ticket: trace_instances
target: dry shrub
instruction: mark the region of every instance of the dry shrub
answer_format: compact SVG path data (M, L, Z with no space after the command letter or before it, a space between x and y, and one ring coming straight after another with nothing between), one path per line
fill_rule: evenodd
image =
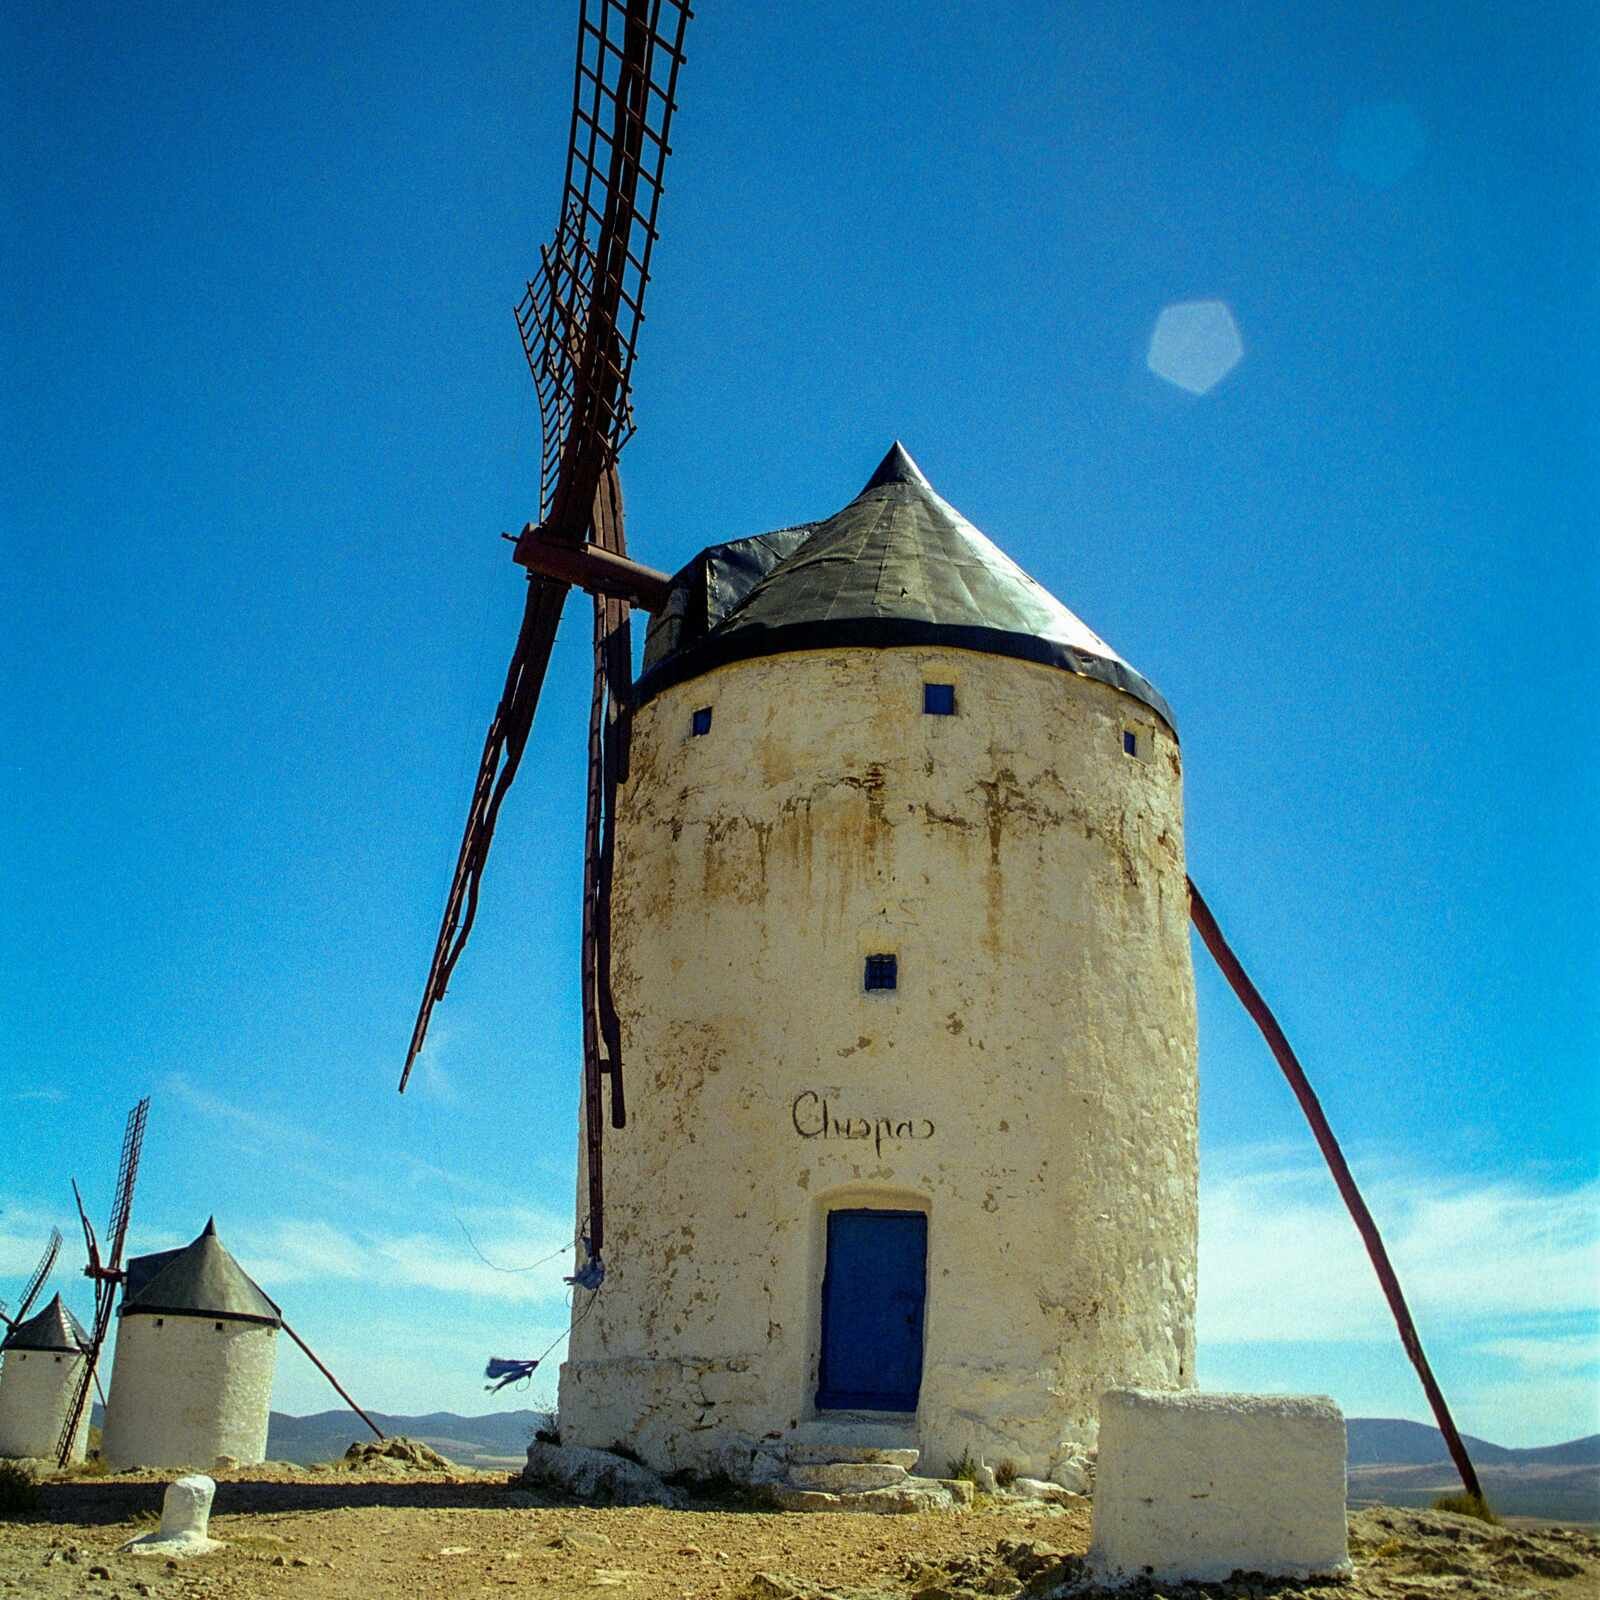
M1432 1510L1472 1517L1492 1525L1498 1525L1500 1520L1481 1495L1472 1494L1464 1490L1440 1496L1432 1502Z
M37 1511L40 1505L40 1496L38 1483L31 1470L17 1462L0 1460L0 1516L8 1517L24 1515Z

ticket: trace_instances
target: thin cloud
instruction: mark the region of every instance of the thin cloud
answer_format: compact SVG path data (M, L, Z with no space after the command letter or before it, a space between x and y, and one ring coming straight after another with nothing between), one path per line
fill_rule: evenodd
M1554 1373L1575 1375L1600 1371L1600 1333L1582 1333L1544 1338L1512 1337L1486 1340L1473 1347L1480 1352L1509 1361L1530 1374Z
M403 1163L404 1178L412 1185L434 1184L478 1200L493 1198L497 1192L491 1184L404 1152L374 1162L370 1179L351 1171L354 1153L349 1145L324 1138L299 1123L247 1109L196 1085L182 1074L172 1073L164 1081L162 1089L200 1115L222 1123L237 1136L251 1140L255 1149L271 1148L279 1165L327 1190L361 1202L364 1209L386 1205L385 1195L395 1186L395 1162ZM306 1160L307 1151L336 1159Z
M45 1251L52 1227L59 1227L67 1238L55 1271L59 1276L71 1259L72 1239L67 1233L69 1223L66 1217L55 1217L36 1207L8 1202L0 1203L0 1280L13 1279L26 1280L36 1268Z
M19 1091L12 1095L12 1099L19 1102L64 1103L68 1098L64 1090L51 1087L42 1087Z
M470 1240L465 1233L441 1234L417 1230L393 1234L367 1229L340 1230L323 1221L284 1219L238 1228L229 1246L268 1293L276 1295L276 1287L335 1281L365 1284L391 1290L422 1289L470 1299L535 1303L564 1297L563 1274L571 1270L571 1224L548 1214L520 1209L476 1219L484 1231Z
M1489 1332L1510 1317L1523 1323L1600 1311L1600 1183L1535 1185L1525 1181L1474 1181L1416 1171L1395 1172L1388 1162L1386 1175L1365 1187L1413 1312L1434 1324ZM1201 1182L1200 1342L1359 1341L1393 1338L1392 1321L1359 1238L1325 1170L1284 1163L1280 1152L1270 1152L1257 1170L1248 1151L1228 1153Z

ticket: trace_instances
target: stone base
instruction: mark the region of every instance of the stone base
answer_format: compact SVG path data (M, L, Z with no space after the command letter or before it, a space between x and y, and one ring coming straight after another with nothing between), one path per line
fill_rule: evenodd
M1346 1438L1342 1415L1331 1398L1114 1389L1102 1396L1090 1568L1102 1583L1148 1578L1160 1583L1225 1580L1238 1570L1299 1579L1349 1571L1345 1501Z
M796 1487L789 1484L774 1484L769 1490L776 1505L786 1511L904 1514L928 1511L952 1511L971 1504L973 1495L972 1485L962 1480L937 1480L907 1476L893 1486L865 1490L834 1492Z
M528 1447L526 1464L521 1477L530 1487L552 1489L584 1499L615 1506L657 1505L681 1508L685 1498L650 1469L605 1450L549 1444L537 1440Z

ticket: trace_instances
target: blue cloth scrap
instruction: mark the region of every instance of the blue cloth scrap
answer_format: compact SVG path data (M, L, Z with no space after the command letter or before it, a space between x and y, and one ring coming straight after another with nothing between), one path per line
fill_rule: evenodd
M484 1376L491 1379L500 1379L498 1383L486 1384L485 1388L490 1392L495 1392L509 1385L529 1378L539 1364L538 1360L490 1358L484 1370Z
M601 1259L597 1256L591 1256L584 1266L571 1276L564 1279L565 1283L593 1292L599 1289L604 1280L605 1270Z

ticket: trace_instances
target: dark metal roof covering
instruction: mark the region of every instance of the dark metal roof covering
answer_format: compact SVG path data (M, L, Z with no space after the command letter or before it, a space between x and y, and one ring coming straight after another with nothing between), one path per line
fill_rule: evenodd
M220 1241L212 1218L200 1236L185 1248L131 1259L120 1314L187 1315L281 1325L281 1311L240 1267Z
M58 1352L75 1354L88 1346L88 1336L74 1315L57 1294L43 1310L12 1327L0 1345L0 1351L11 1350Z
M848 646L943 645L1035 661L1106 682L1145 703L1175 729L1172 710L1156 688L937 494L897 441L857 497L829 519L709 547L675 575L669 605L649 624L639 701L731 661L798 650Z

